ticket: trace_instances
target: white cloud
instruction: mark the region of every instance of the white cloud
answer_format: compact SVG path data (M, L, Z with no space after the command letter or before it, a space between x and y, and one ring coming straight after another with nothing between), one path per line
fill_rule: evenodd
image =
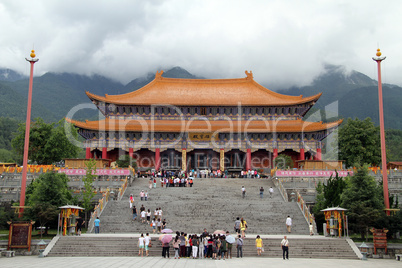
M349 69L355 69L376 79L376 65L370 58L375 55L377 43L388 58L383 64L383 82L402 85L400 58L402 54L400 47L402 36L400 32L402 6L398 0L379 1L369 0L341 1L264 1L207 1L203 0L139 1L65 1L39 0L28 4L21 0L14 0L0 4L0 25L7 25L0 28L1 67L13 68L27 74L27 64L24 60L34 45L40 61L36 66L36 73L52 72L73 72L85 74L97 73L126 82L157 69L180 66L197 75L214 78L244 77L244 70L252 70L256 81L272 87L284 87L307 84L321 72L324 63L345 65Z

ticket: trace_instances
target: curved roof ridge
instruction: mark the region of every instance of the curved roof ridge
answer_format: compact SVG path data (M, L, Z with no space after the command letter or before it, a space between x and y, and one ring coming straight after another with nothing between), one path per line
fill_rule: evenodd
M204 105L221 106L225 106L238 105L239 102L247 106L277 106L295 105L318 100L322 93L317 94L309 97L285 95L271 90L257 83L253 78L252 72L246 72L246 78L216 79L206 79L170 78L162 77L163 71L156 73L155 78L146 85L136 90L124 94L116 95L111 95L107 94L103 97L86 91L88 98L104 102L125 105L139 105L162 104L200 106Z

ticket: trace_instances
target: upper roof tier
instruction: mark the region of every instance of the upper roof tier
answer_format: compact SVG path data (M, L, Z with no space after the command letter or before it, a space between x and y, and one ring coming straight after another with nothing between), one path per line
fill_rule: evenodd
M245 78L231 79L188 79L168 78L162 77L163 71L156 73L155 79L145 86L135 91L129 93L118 95L108 95L106 93L104 97L87 92L86 93L91 100L118 105L141 105L164 104L179 106L236 106L240 105L245 106L289 106L308 103L312 105L318 100L322 93L309 97L284 95L272 91L255 82L253 78L252 72L245 72L247 76Z
M293 120L262 120L238 121L234 122L225 120L210 121L200 120L183 121L177 120L137 120L133 119L129 120L106 119L98 121L88 121L82 122L66 118L66 121L75 125L76 127L87 130L102 131L154 132L174 132L178 133L189 132L236 132L246 132L250 133L254 132L261 133L275 132L280 133L286 133L303 132L308 133L326 130L331 130L339 126L343 120L339 120L330 123L301 121L301 119Z

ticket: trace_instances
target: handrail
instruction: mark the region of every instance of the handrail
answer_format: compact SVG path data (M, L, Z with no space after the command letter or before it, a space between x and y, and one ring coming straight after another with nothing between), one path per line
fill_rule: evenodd
M106 192L101 196L103 196L102 199L99 199L99 203L95 206L94 210L91 214L90 221L89 219L88 226L88 233L92 232L94 228L94 222L96 218L100 216L107 204L109 200L110 196L110 192L109 187Z
M284 200L284 201L288 202L289 201L288 199L288 195L286 190L283 185L281 180L275 179L274 182L275 186L279 189L279 191L281 194Z
M296 191L297 197L297 203L302 213L308 224L309 226L311 222L313 226L314 233L317 233L317 228L316 223L314 217L310 212L302 196L299 192L300 191Z
M93 231L94 227L94 222L96 218L100 216L107 204L110 198L110 192L109 187L106 192L107 193L104 193L102 198L101 200L100 198L98 203L95 207L94 212L91 213L91 217L89 222L88 225L88 232L90 233ZM126 177L121 187L119 187L119 191L117 196L117 200L120 201L122 198L128 185L128 177Z

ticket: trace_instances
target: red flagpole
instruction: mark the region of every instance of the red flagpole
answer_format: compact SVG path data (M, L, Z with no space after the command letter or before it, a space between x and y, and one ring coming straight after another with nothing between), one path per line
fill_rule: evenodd
M382 167L383 187L384 203L386 210L387 215L390 215L389 208L390 208L389 199L388 187L387 170L386 149L385 136L384 124L383 105L382 87L381 74L381 62L387 57L381 57L380 49L377 49L376 57L373 57L373 60L377 62L378 72L378 84L379 106L379 116L380 128L381 150Z
M27 61L31 63L30 74L29 86L28 97L27 112L26 123L25 138L24 147L23 166L21 186L20 199L20 206L22 207L19 211L19 218L22 218L24 210L25 202L26 183L27 179L28 162L29 140L30 129L31 117L32 92L33 79L33 75L34 65L39 59L35 59L35 52L36 51L32 50L30 55L31 59L26 58Z

